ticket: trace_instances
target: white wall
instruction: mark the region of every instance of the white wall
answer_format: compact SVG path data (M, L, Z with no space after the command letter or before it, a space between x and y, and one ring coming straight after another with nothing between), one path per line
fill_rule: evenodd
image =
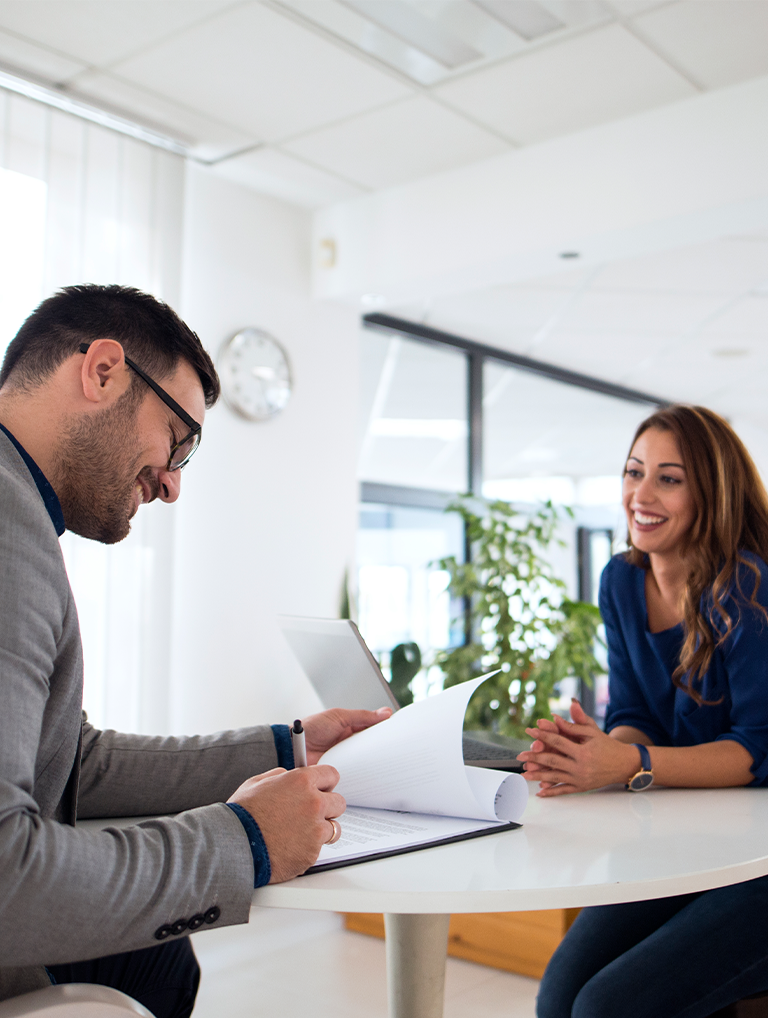
M357 312L310 299L310 214L226 181L199 167L188 167L180 312L215 357L223 341L243 326L256 326L271 332L287 348L294 374L294 394L284 413L266 424L245 422L221 404L207 415L201 449L183 476L182 496L176 507L176 531L171 728L176 731L209 731L256 722L286 722L318 706L315 696L291 655L276 625L277 613L337 617L345 566L352 568L356 525Z

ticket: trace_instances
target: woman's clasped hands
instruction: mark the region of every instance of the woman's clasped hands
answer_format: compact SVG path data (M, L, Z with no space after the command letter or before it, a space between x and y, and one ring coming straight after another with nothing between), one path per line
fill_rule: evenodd
M573 699L570 710L571 721L555 715L555 720L541 719L535 728L526 729L527 734L534 739L530 750L520 753L516 759L524 762L526 780L540 782L539 797L548 797L585 791L620 782L625 784L640 768L639 752L635 746L617 740L604 733L590 716L586 714L578 700Z

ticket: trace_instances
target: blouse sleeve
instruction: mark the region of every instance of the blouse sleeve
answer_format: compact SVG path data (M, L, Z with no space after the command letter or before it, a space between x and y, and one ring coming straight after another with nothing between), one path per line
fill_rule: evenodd
M656 745L664 745L668 740L648 709L647 701L632 663L630 651L625 633L622 628L616 599L617 587L623 582L623 578L617 575L617 562L614 558L606 566L601 577L599 597L599 607L605 628L608 651L609 702L606 714L605 731L609 732L616 727L625 725L639 729ZM640 606L631 606L628 615L634 615Z
M718 736L717 741L728 739L740 742L753 757L752 771L755 785L768 785L768 618L759 610L743 604L739 610L732 600L728 607L732 618L738 611L738 621L731 635L721 647L731 704L730 715L730 730ZM761 579L756 601L762 606L768 609L768 568L760 559L754 558L755 563L760 567ZM742 568L743 586L748 598L752 588L752 571Z

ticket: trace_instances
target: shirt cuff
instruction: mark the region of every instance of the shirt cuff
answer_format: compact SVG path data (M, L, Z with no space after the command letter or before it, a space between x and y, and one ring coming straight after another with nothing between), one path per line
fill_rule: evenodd
M254 867L254 889L268 884L271 877L271 866L267 849L263 836L256 822L249 812L238 803L225 803L235 813L245 829L251 849Z
M271 725L278 759L278 766L288 769L294 769L295 765L289 725Z

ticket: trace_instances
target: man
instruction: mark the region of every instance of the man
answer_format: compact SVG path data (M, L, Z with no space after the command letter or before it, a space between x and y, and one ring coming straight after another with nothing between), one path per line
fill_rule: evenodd
M312 766L329 746L386 716L387 712L330 711L305 719L308 767L295 770L288 727L264 726L194 738L141 737L94 730L82 713L82 655L76 611L57 540L65 528L105 544L123 540L141 503L179 498L181 471L199 445L205 410L216 402L220 387L213 364L194 333L167 306L133 289L88 285L67 288L41 303L10 344L0 374L0 1000L59 981L102 982L131 994L160 1018L181 1018L192 1011L199 973L187 935L194 930L248 921L252 887L295 877L315 861L322 844L335 836L345 800L333 791L339 776L332 766ZM76 830L76 817L169 814L180 815L117 831Z

